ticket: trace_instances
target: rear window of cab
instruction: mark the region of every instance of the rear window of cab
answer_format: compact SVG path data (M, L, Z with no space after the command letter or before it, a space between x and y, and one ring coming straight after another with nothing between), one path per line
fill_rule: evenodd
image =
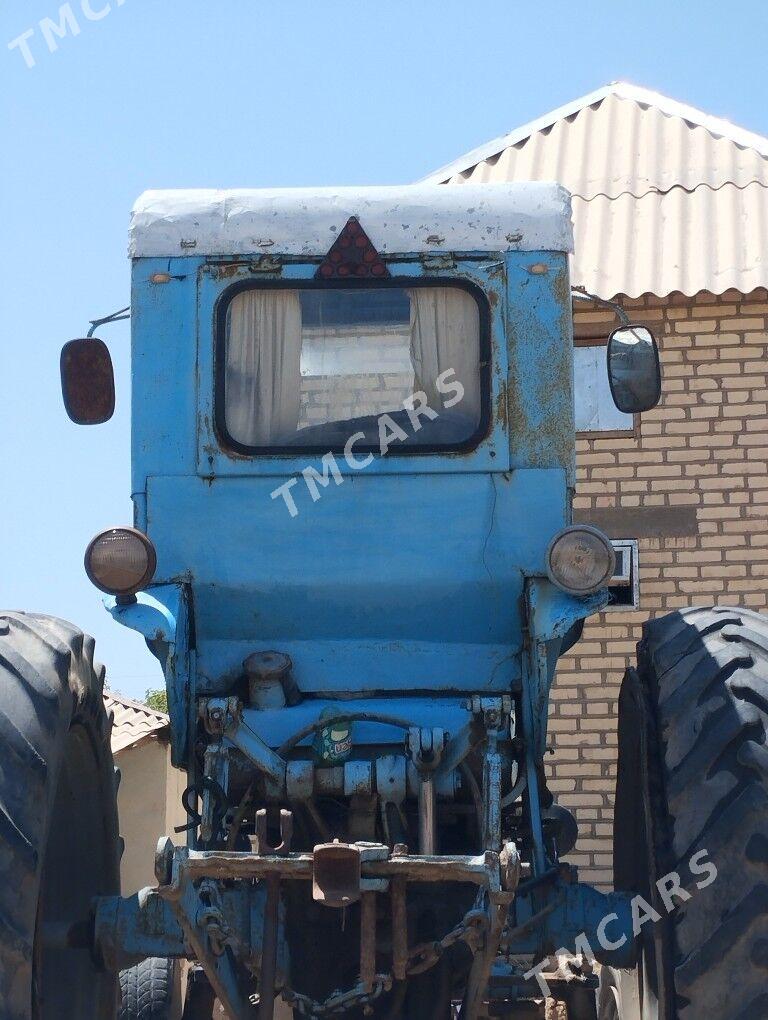
M380 418L386 415L396 431L387 455L472 449L487 431L489 394L487 301L475 287L408 281L408 285L298 286L247 286L230 295L219 314L216 409L218 431L228 447L245 454L342 451L353 436L356 449L378 449Z

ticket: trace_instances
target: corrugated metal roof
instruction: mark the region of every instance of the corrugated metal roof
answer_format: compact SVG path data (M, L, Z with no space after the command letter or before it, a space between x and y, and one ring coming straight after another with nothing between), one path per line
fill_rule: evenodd
M768 139L654 92L619 82L585 96L467 154L429 177L429 182L457 183L555 179L572 191L576 249L572 265L572 283L608 298L620 293L635 297L647 292L663 295L677 290L690 295L705 289L718 294L732 287L744 292L768 285L768 265L764 256L768 210Z
M626 194L613 201L602 197L589 201L574 199L575 251L572 273L572 282L590 292L607 297L622 294L635 298L646 292L661 296L678 291L690 296L705 290L717 294L733 288L743 293L768 285L768 221L768 192L756 182L743 189L727 184L715 192L705 187L690 193L677 188L664 195L649 194L638 201Z
M154 735L159 735L170 727L170 720L167 714L153 710L147 706L123 697L115 692L104 691L104 702L108 713L114 713L114 723L111 736L111 743L113 755Z

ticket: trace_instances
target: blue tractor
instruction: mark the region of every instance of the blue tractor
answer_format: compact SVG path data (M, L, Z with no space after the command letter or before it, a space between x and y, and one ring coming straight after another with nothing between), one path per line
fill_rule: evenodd
M425 1020L542 1016L545 1008L574 1020L725 1020L767 1014L764 974L768 936L765 726L768 709L768 627L756 614L716 607L650 621L621 693L615 891L607 894L581 883L565 857L576 841L575 821L546 787L547 707L557 661L579 639L584 621L609 603L615 553L602 532L572 522L574 439L569 198L556 184L146 193L132 220L133 525L102 531L86 549L85 568L117 622L140 633L165 672L175 766L187 774L185 831L159 835L155 886L121 899L116 791L99 667L91 639L63 621L13 611L0 615L0 1014L1 1020L104 1020L170 1017L172 973L189 960L186 1018L222 1013L232 1020L334 1017ZM637 414L656 405L661 388L657 345L647 329L621 320L609 339L606 371L618 408ZM74 422L97 425L111 416L116 396L108 350L94 331L64 346L61 365L65 405Z

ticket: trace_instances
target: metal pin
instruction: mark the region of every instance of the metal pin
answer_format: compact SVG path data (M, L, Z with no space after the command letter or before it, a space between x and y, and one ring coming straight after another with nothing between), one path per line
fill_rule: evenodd
M398 981L404 981L406 977L408 950L408 942L406 896L406 880L402 877L395 877L391 881L393 977Z
M360 970L361 982L366 991L372 991L376 973L376 892L363 892L361 896L360 949Z

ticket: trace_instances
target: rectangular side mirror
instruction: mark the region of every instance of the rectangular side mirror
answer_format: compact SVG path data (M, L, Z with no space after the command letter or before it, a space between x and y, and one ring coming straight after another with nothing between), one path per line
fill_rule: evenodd
M607 349L607 368L612 397L617 408L624 413L633 414L650 410L658 404L661 394L661 375L659 354L655 338L646 326L630 324L618 328L610 334Z
M92 425L104 423L112 417L115 407L115 391L113 367L110 353L104 342L96 338L71 340L62 349L60 363L62 392L65 409L70 419L77 424Z

